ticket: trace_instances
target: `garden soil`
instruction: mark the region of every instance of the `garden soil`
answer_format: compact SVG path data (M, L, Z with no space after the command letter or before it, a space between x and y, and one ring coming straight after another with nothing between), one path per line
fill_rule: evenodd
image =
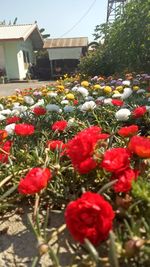
M22 212L16 210L6 213L0 217L0 267L31 267L34 259L38 254L38 243L29 222L28 216L31 217L31 212L27 206L20 211ZM59 239L57 235L51 239L49 243L53 246L54 250L58 253L61 265L62 266L69 266L73 251L69 247L67 240L72 239L66 229L61 233L59 235ZM64 214L60 211L52 211L50 214L49 229L57 229L64 224ZM38 267L40 266L43 267L48 267L53 266L50 260L48 253L45 253L41 258L39 263L34 266ZM59 252L58 249L58 245L59 243Z

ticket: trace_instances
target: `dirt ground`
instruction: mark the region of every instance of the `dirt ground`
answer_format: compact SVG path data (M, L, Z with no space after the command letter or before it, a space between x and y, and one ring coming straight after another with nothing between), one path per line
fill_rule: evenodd
M15 89L23 89L28 88L32 87L30 88L35 88L40 87L47 84L51 84L55 82L53 81L34 81L36 82L31 81L30 82L16 83L10 83L4 84L0 84L0 96L7 96L11 95L15 93Z
M26 207L23 214L18 214L14 211L8 212L0 217L0 267L31 267L34 259L38 254L38 243L36 238L31 228L29 223L28 216L31 216L31 210ZM65 229L59 236L57 240L57 236L53 237L50 241L50 243L54 248L57 252L58 248L57 242L59 245L59 253L58 253L61 265L62 266L70 266L71 256L73 252L69 247L67 240L72 240L67 230ZM50 229L56 228L57 229L64 224L64 217L62 212L52 211L50 214ZM41 257L40 262L36 266L48 267L53 266L47 253Z
M32 267L32 264L35 257L38 256L38 243L36 238L31 228L28 220L28 216L31 216L32 212L29 207L23 207L23 213L16 213L16 211L7 212L3 215L0 215L0 267ZM72 252L67 242L71 238L67 230L63 230L65 231L60 235L58 240L56 240L56 237L51 240L50 245L54 244L55 251L58 251L58 245L59 247L59 257L61 266L70 266L70 262L72 257ZM15 93L15 89L23 89L31 87L33 88L37 88L47 84L53 84L53 81L44 81L40 82L14 83L0 84L0 96L7 96L11 95ZM64 216L62 212L52 211L50 215L50 229L57 229L64 224ZM38 267L48 267L53 266L47 253L41 257L41 258L39 263L34 266Z

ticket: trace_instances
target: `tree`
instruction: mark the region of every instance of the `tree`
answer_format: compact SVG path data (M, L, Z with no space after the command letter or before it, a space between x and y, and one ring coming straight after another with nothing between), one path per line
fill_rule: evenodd
M96 66L102 66L101 71L105 74L113 74L114 72L135 71L137 72L141 71L148 72L150 68L150 17L149 12L150 4L150 0L131 0L125 7L124 12L121 16L120 15L114 23L110 24L102 24L96 26L94 36L96 40L103 40L103 45L100 50L96 50L92 56L94 61L96 57L99 58L99 62L96 61L95 70L99 72L99 67ZM87 58L82 60L80 66L79 66L81 71L84 70L84 62L86 62L86 69L89 74L91 67L91 56L89 62L89 68L88 65Z

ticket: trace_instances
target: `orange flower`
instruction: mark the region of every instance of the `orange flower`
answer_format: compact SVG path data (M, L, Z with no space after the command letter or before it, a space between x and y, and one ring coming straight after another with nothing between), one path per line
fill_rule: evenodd
M137 155L142 158L150 158L150 139L145 137L139 136L133 136L130 140L130 141L128 145L129 150L133 153Z
M7 131L5 130L0 130L0 141L1 141L7 137L8 135Z

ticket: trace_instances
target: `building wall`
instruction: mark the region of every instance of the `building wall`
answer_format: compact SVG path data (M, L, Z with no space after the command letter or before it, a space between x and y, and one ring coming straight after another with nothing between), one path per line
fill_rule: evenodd
M33 63L36 61L35 60L32 43L30 39L28 39L24 42L25 41L14 41L0 42L0 68L4 68L6 71L6 75L9 80L11 79L22 80L25 78L26 78L26 74L28 70L29 66L29 63ZM26 56L28 53L28 62L24 62L24 57L23 53L26 53Z
M35 61L34 53L32 43L30 39L28 38L25 42L23 41L18 42L17 49L17 55L19 70L19 75L20 79L22 79L26 78L26 75L29 68L29 63L34 63Z
M1 70L5 69L5 57L3 44L0 44L0 69L3 69Z
M5 42L3 43L5 58L5 62L6 74L8 79L19 79L19 71L18 67L17 52L17 43L16 41L12 41L10 42Z

